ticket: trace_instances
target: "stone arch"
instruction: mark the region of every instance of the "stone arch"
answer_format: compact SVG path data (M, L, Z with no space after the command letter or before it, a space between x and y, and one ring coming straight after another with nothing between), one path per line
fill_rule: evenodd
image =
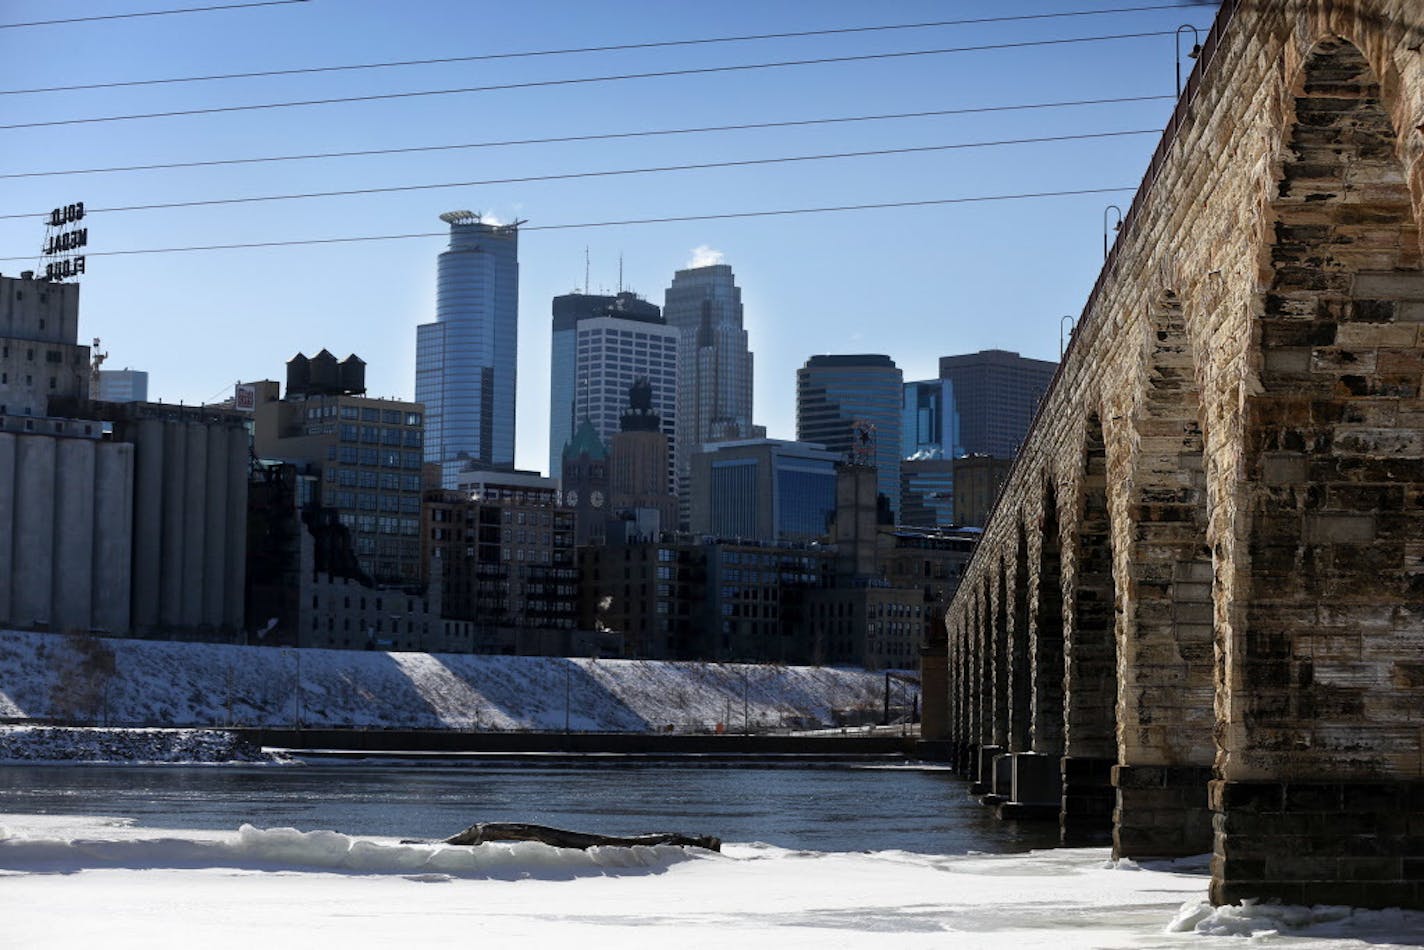
M1321 68L1320 56L1334 57L1343 43L1367 70L1372 97L1393 132L1406 132L1419 123L1418 75L1410 83L1401 73L1400 64L1416 57L1424 40L1424 20L1405 2L1397 5L1393 15L1383 10L1367 11L1364 3L1331 3L1319 0L1305 5L1287 53L1283 74L1292 80L1282 86L1282 130L1291 131L1299 121L1298 102L1331 81ZM1402 172L1416 219L1424 209L1424 162L1417 161L1418 149L1411 149L1408 135L1395 134L1390 145ZM1281 160L1274 164L1273 184L1280 181ZM1410 54L1401 60L1397 51L1400 45ZM1410 84L1415 87L1413 100L1408 94Z
M962 631L959 612L951 609L945 615L946 630L948 697L948 738L950 745L950 761L957 765L959 758L959 749L964 741L963 726L963 678Z
M1120 607L1118 638L1118 764L1113 776L1117 799L1113 846L1118 856L1157 857L1202 853L1211 845L1211 826L1206 794L1213 760L1214 695L1213 562L1207 539L1208 504L1197 367L1182 305L1176 294L1165 290L1147 307L1140 391L1131 422L1135 450L1129 463L1125 513L1131 529L1116 562Z
M1016 753L1027 752L1032 750L1032 683L1030 649L1028 554L1026 527L1020 522L1016 527L1011 593L1009 600L1010 643L1009 650L1009 708L1008 751Z
M1424 282L1415 207L1378 77L1358 47L1331 36L1308 49L1289 96L1284 141L1267 211L1261 274L1264 291L1255 296L1242 421L1240 476L1233 499L1238 515L1233 583L1236 590L1218 705L1217 854L1257 850L1265 860L1224 863L1211 892L1217 902L1288 891L1304 903L1323 899L1332 884L1302 884L1301 871L1278 839L1287 832L1283 817L1232 807L1245 796L1291 796L1289 779L1306 775L1321 794L1294 807L1289 819L1321 830L1311 839L1310 881L1360 880L1361 904L1385 900L1400 880L1399 859L1374 861L1363 873L1352 865L1352 834L1369 835L1374 854L1409 855L1409 841L1351 806L1354 789L1363 788L1386 810L1416 794L1424 777L1424 667L1418 652L1424 613L1424 399L1424 357L1418 332L1424 321Z
M993 692L992 744L1001 750L1007 749L1010 721L1011 674L1010 669L1010 641L1008 599L1008 578L1003 560L998 560L991 569L989 582L991 586L990 610Z
M1394 691L1375 688L1395 677L1388 655L1391 636L1417 630L1424 603L1408 542L1424 534L1412 492L1424 490L1424 433L1420 433L1421 359L1418 332L1424 316L1424 283L1411 198L1394 150L1396 138L1370 67L1356 47L1338 39L1316 43L1301 72L1271 215L1273 226L1267 291L1257 297L1252 367L1259 382L1244 408L1242 509L1251 521L1245 611L1235 650L1237 687L1226 727L1225 768L1230 777L1277 773L1311 757L1325 772L1373 775L1385 764L1380 753L1341 747L1318 727L1343 720L1367 729ZM1378 658L1380 679L1327 675L1327 669ZM1246 749L1243 725L1281 740L1278 749ZM1415 690L1392 710L1407 721L1424 696Z
M1032 747L1034 752L1059 756L1063 755L1064 717L1064 691L1066 676L1064 645L1061 537L1057 490L1051 480L1045 485L1039 527L1039 551L1030 620L1031 629L1032 703Z
M977 584L973 604L972 637L976 652L975 715L975 741L980 747L993 745L993 676L992 631L990 623L990 595L988 580L984 579Z
M998 751L994 738L996 724L995 705L995 672L998 661L995 654L995 634L993 622L993 577L981 576L974 581L968 612L968 636L972 653L970 665L972 672L969 687L971 710L965 774L971 779L970 793L978 795L988 792L992 785L994 757Z
M1125 588L1131 608L1123 618L1121 668L1134 679L1124 684L1120 715L1124 761L1145 765L1211 764L1213 713L1212 557L1206 534L1208 513L1199 388L1196 378L1196 362L1181 303L1172 291L1163 291L1149 309L1146 321L1144 392L1132 423L1137 445L1132 467L1128 515L1134 531L1126 552Z
M1090 411L1084 425L1073 538L1073 551L1064 624L1066 678L1062 829L1065 843L1110 829L1114 800L1110 771L1117 761L1117 681L1115 588L1111 522L1107 488L1107 447L1100 412Z

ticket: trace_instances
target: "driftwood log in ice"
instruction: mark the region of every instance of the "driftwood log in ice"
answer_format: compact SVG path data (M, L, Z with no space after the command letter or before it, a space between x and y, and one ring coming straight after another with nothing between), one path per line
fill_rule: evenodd
M696 836L673 833L661 833L626 836L615 836L578 832L525 823L478 823L445 840L445 844L462 845L475 845L490 842L538 841L556 847L586 849L595 846L629 847L636 846L667 845L700 847L711 851L720 851L721 839L711 836Z

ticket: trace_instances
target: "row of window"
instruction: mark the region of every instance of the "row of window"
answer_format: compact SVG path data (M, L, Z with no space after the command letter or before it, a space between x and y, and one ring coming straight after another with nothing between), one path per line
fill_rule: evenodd
M415 613L417 609L417 602L414 598L394 596L389 601L391 610L398 611L403 609L405 613ZM363 611L367 609L369 599L365 596L353 597L349 594L342 594L341 599L341 609L351 609L354 603L358 603L358 609ZM384 610L387 600L382 595L372 598L376 612ZM320 610L323 602L319 594L312 594L311 604L312 610ZM336 605L336 594L326 596L325 603L328 609L334 609ZM420 612L429 612L428 600L420 600L419 605ZM405 605L402 609L402 599Z
M387 516L359 515L349 511L342 511L339 516L341 523L351 531L367 534L375 533L386 534L397 534L415 537L419 537L419 520L412 518L399 518Z
M383 494L337 490L329 494L331 507L367 511L378 511L399 512L409 514L420 514L421 499L414 495L403 495Z
M423 463L423 455L418 452L400 451L343 445L328 447L328 460L348 465L377 466L387 468L401 468L420 471Z
M45 350L44 355L44 361L51 364L63 364L63 353L59 350ZM36 359L36 350L32 347L26 347L25 352L25 361L34 363ZM11 355L9 344L2 344L0 348L0 358L9 359ZM74 361L77 365L83 360L83 353L77 349L74 354ZM43 328L43 320L40 327Z
M421 476L412 474L401 475L393 472L377 471L363 469L341 468L332 466L325 470L325 480L346 487L377 488L389 491L418 492L422 490Z
M342 442L378 443L383 445L417 447L423 444L423 432L419 429L403 429L370 425L360 425L342 422L339 428L339 435ZM327 425L322 431L329 433L331 429ZM312 429L317 427L309 427L308 433L313 435Z
M420 427L424 422L420 413L391 409L383 409L345 405L338 407L334 405L317 405L306 409L306 419L313 420L338 417L343 420L347 420L413 427Z
M57 390L57 377L50 376L48 382L48 388L51 390ZM33 386L33 376L27 373L24 377L24 384L27 386ZM8 372L0 372L0 384L8 384Z

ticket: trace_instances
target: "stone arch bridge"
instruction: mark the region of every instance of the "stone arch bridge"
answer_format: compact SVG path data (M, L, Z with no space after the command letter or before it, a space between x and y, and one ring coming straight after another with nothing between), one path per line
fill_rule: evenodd
M1218 903L1259 896L1301 903L1424 906L1424 289L1419 222L1424 209L1424 6L1419 0L1226 0L948 614L948 731L956 757L1004 814L1057 813L1065 840L1110 830L1118 856L1147 857L1213 852L1211 897Z

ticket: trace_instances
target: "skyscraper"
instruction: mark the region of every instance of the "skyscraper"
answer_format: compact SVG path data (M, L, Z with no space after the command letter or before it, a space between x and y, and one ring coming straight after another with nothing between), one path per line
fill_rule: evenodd
M877 483L878 493L885 495L894 511L900 510L901 417L903 396L903 374L889 356L874 354L812 356L797 372L797 441L819 443L843 455L866 447L857 443L866 436L874 443L870 456L878 470ZM874 428L866 431L863 424L868 424Z
M1055 362L1024 358L1014 351L985 350L977 353L941 357L939 376L952 384L952 406L957 422L961 454L987 455L999 458L1013 458L1028 431L1040 399L1050 384L1057 367Z
M953 459L962 453L959 447L957 417L953 410L953 385L948 379L905 382L902 417L901 507L897 511L899 524L924 527L945 526L953 524Z
M679 332L677 416L675 427L674 458L683 520L687 518L687 480L691 455L706 443L764 436L752 423L753 361L743 323L742 295L729 265L715 264L676 271L665 296L664 319Z
M506 225L484 223L478 213L457 210L440 216L450 227L450 247L439 256L436 321L417 326L416 401L426 405L425 461L441 465L442 487L454 488L456 474L471 462L483 467L512 467L514 459L518 276L517 243L519 221Z
M554 297L551 357L549 469L551 477L559 478L564 448L584 418L589 420L605 445L617 431L631 385L644 378L651 388L652 408L660 418L662 431L672 437L676 417L678 332L664 323L659 307L626 291L615 296L572 294Z
M953 458L962 453L958 451L957 417L953 411L953 384L946 379L906 382L904 386L901 458Z

